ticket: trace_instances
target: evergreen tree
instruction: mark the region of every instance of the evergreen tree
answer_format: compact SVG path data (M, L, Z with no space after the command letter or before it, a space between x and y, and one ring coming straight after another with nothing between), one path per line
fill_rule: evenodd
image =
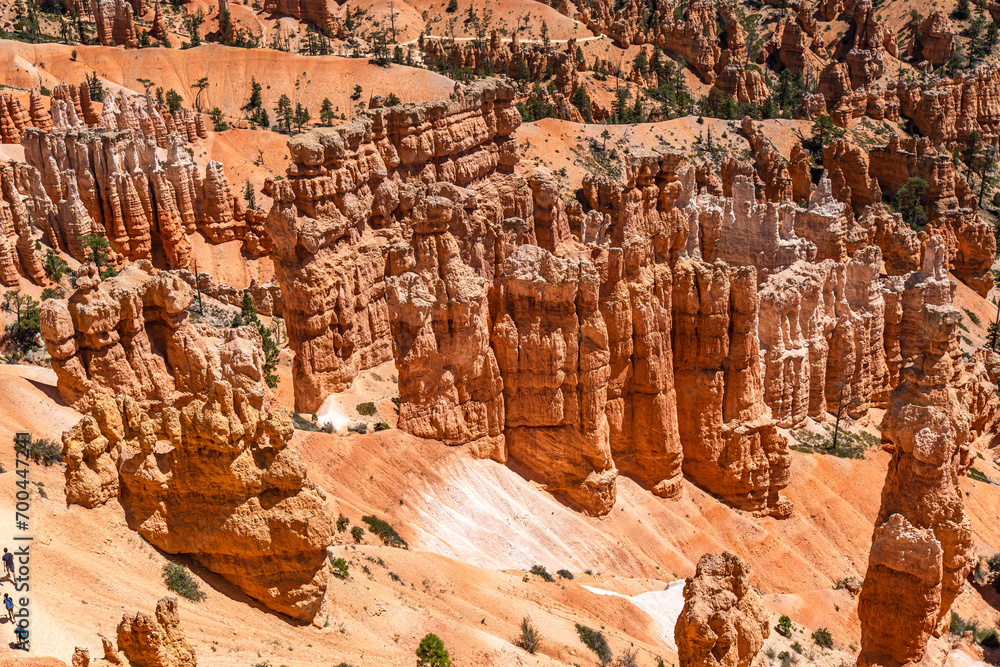
M15 289L4 293L3 310L15 312L15 320L6 327L6 338L14 360L18 359L34 347L40 332L40 318L39 303L29 295L21 294L21 289Z
M218 107L214 107L208 114L213 123L213 131L217 132L221 132L229 129L228 124L224 119L222 110Z
M845 131L834 124L829 115L821 114L814 123L812 129L811 142L814 153L818 153L818 162L822 163L822 148L829 144L835 138L844 137Z
M958 20L967 20L970 16L970 9L969 0L959 0L955 8L951 15L954 18Z
M311 115L308 109L299 102L296 106L294 113L294 121L299 132L303 132L303 125L311 119Z
M94 263L102 279L117 274L113 267L107 266L110 255L110 251L114 249L110 241L104 237L93 234L89 234L78 237L81 246L85 251L89 249L89 261Z
M324 98L321 105L320 116L320 121L323 126L331 126L336 116L334 112L332 103L329 98Z
M421 641L417 649L416 654L418 659L417 663L418 667L452 667L449 655L441 639L434 634L428 633Z
M577 108L585 123L593 123L592 107L592 103L585 87L581 85L582 86L578 86L571 99L571 103Z
M249 210L257 210L258 208L256 203L255 192L250 181L247 179L245 182L244 193L243 197Z
M292 124L295 120L291 102L286 94L282 94L277 101L275 109L275 116L277 125L287 133L290 133Z
M640 50L637 54L633 62L633 66L644 79L648 76L650 67L648 59L644 51Z
M274 372L278 362L279 352L273 331L260 321L253 299L249 292L244 291L241 305L241 312L235 316L232 325L233 327L246 326L255 326L262 339L262 348L265 359L262 369L266 384L273 389L278 385L279 379Z
M912 177L907 182L896 194L896 198L899 210L905 222L916 231L922 231L926 223L926 211L922 201L922 197L929 187L926 181L918 177Z

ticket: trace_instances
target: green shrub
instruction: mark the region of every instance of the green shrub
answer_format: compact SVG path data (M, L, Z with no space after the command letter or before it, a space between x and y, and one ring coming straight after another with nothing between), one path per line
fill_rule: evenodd
M163 576L166 587L171 591L189 600L196 602L202 601L206 598L206 594L200 590L199 582L193 577L185 566L174 562L167 562L163 568Z
M321 428L311 421L305 418L297 412L293 412L292 415L293 426L296 429L312 432L320 432Z
M569 571L565 569L561 569L557 571L557 575L565 579L570 579L570 580L574 578L573 574Z
M368 423L359 423L348 426L348 431L351 432L361 434L366 434L368 430Z
M956 612L951 612L949 627L949 631L955 634L961 634L967 631L971 632L975 642L988 648L996 648L1000 647L1000 637L995 629L991 628L981 628L976 620L964 620Z
M375 432L377 432L390 429L390 427L387 423L383 422L377 422L374 427Z
M357 411L360 415L365 416L371 416L375 415L377 411L375 406L373 402L364 402L366 403L361 403L356 406Z
M362 541L364 534L364 530L359 526L353 526L351 529L351 535L355 542L355 543L359 543Z
M428 633L421 641L416 651L417 661L418 667L451 667L452 664L448 653L441 639L433 633Z
M994 589L1000 592L1000 553L996 553L986 561L986 562L989 573L989 583L992 583Z
M66 298L65 290L61 287L47 287L42 290L41 297L41 301L45 301L49 299L62 299Z
M798 662L798 657L791 655L788 651L783 651L778 653L777 657L780 661L781 667L787 667Z
M596 654L602 665L609 665L613 657L604 635L600 632L579 624L575 626L582 643L593 652Z
M531 567L530 571L531 573L541 577L543 579L548 582L553 582L554 579L544 566L535 564Z
M777 629L778 633L786 637L791 637L792 624L791 619L786 615L784 615L779 618Z
M791 645L791 648L799 654L802 654L804 649L801 644L797 641Z
M362 516L362 521L368 525L370 532L380 537L385 545L399 548L408 549L408 544L396 531L390 524L383 520L371 515Z
M49 439L37 438L33 438L25 442L19 442L15 440L14 450L23 457L48 467L58 462L62 462L61 453L61 446Z
M976 325L980 325L980 319L977 314L968 309L963 307L963 310L972 322Z
M813 632L811 636L815 644L821 647L831 649L833 648L833 639L831 634L827 628L822 628Z
M341 533L345 531L349 525L349 521L347 517L340 513L336 521L336 525L337 531Z
M973 466L970 469L967 476L974 480L990 484L992 484L991 479L984 474L984 473Z
M796 444L790 445L790 449L805 453L814 453L832 455L842 458L863 458L867 448L880 446L881 442L879 438L874 435L864 431L852 432L842 427L838 430L836 448L833 444L834 429L828 425L823 425L825 433L817 433L806 430L794 430L790 432Z
M541 642L541 634L533 624L530 618L526 616L522 619L521 628L521 636L513 643L517 646L534 655Z
M338 558L334 559L331 555L330 559L330 563L333 569L333 574L339 578L344 579L348 578L348 562L343 558Z

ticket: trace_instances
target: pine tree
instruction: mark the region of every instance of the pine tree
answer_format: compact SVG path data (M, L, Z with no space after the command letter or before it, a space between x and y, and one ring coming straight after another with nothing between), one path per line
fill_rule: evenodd
M585 123L593 123L592 108L592 103L585 87L581 85L582 86L578 86L571 99L571 103L577 108Z
M321 105L320 116L320 121L323 126L331 126L336 117L334 112L332 103L329 98L324 98Z
M294 116L290 100L286 94L282 94L277 101L275 109L275 116L277 124L281 128L288 134L291 130L291 126L294 121Z
M452 667L449 654L440 638L434 634L428 633L421 641L417 649L416 654L418 659L417 663L418 667Z

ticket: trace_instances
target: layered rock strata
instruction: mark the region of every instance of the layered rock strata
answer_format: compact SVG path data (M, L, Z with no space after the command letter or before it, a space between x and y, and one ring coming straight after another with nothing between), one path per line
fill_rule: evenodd
M131 2L127 0L91 0L91 11L94 17L98 40L104 46L123 46L135 48L139 45L134 22L135 11Z
M18 180L32 182L37 174L28 173L32 170L23 163L13 162L1 162L0 167L0 284L10 287L17 287L21 276L27 277L38 284L45 284L48 280L42 264L42 258L35 248L35 227L33 223L35 210L33 204L44 206L44 202L35 202L24 196L18 188Z
M293 17L302 21L314 24L325 34L331 38L344 36L343 26L338 18L332 15L326 2L322 0L265 0L263 7L265 12L281 14Z
M883 266L901 274L919 262L928 235L917 235L877 203L865 203L859 214L835 197L835 189L879 199L877 181L834 170L839 183L824 175L804 208L786 200L796 185L781 157L750 123L745 129L768 178L735 170L714 195L697 187L709 177L671 149L635 150L626 158L621 184L595 174L584 179L583 205L562 198L556 180L542 170L516 171L514 91L505 83L485 79L465 89L450 102L374 109L353 124L298 136L288 143L294 163L285 178L265 185L276 201L269 217L290 340L295 352L296 403L300 412L314 411L328 394L347 388L359 371L395 358L400 380L400 428L502 461L513 459L578 508L602 515L614 504L616 474L626 472L665 498L680 494L682 474L729 504L757 514L787 516L792 507L779 494L788 483L789 453L777 427L798 427L841 407L852 417L884 404L899 372L896 320L878 277ZM849 151L836 150L830 162L848 164Z

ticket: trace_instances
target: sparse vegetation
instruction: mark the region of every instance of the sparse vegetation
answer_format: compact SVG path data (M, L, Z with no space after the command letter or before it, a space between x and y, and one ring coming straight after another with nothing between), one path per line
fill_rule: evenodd
M557 570L557 575L565 579L573 579L574 575L569 571L565 569Z
M41 438L33 438L25 442L21 442L15 441L15 451L22 456L42 465L48 467L56 463L62 462L61 451L61 445L49 439Z
M235 317L232 326L236 327L248 325L256 328L262 339L262 347L265 359L262 369L266 384L272 389L277 387L279 379L275 372L280 352L276 343L275 331L263 324L258 316L252 296L249 292L244 292L241 304L241 313Z
M347 517L340 513L336 521L336 528L339 533L342 533L346 531L349 525L349 521Z
M815 644L823 648L832 649L834 645L832 636L828 629L824 628L820 628L812 633L811 638Z
M952 611L950 616L949 631L954 634L960 635L966 632L971 632L974 640L976 643L988 648L1000 648L1000 636L995 628L987 628L981 627L977 621L962 619L956 612Z
M292 419L294 428L301 430L313 432L318 432L322 430L321 428L311 421L305 418L300 414L296 412L292 412Z
M404 549L408 549L408 544L396 531L388 522L371 515L362 516L362 521L368 525L369 532L379 536L385 545Z
M614 657L603 634L590 628L577 623L575 626L582 643L598 657L602 666L609 665Z
M368 424L363 422L348 426L348 431L353 433L362 434L366 434L368 430Z
M10 352L11 361L15 361L21 358L37 346L37 341L41 330L40 321L40 303L29 295L21 293L21 289L14 289L4 293L3 297L2 310L15 313L14 321L7 325L5 332L7 348Z
M361 543L363 539L364 533L364 529L359 526L353 526L350 531L352 538L355 543Z
M521 636L515 641L515 645L534 655L541 641L541 635L532 622L530 618L526 616L522 619L521 628Z
M190 573L184 565L173 562L168 562L163 567L163 576L166 587L171 591L189 600L196 602L202 601L206 598L206 594L201 590L198 582Z
M792 624L791 618L786 615L782 615L779 619L777 626L777 632L783 636L791 638Z
M842 458L863 458L866 450L871 447L879 446L881 441L878 437L864 431L852 432L840 427L835 446L833 436L833 430L829 425L823 424L824 434L806 430L794 430L790 432L797 444L790 445L790 449L805 453L815 453L832 455Z
M543 565L539 565L535 564L530 568L530 572L535 575L540 577L544 580L548 582L552 582L555 580L552 576Z
M993 483L991 479L982 472L973 466L969 469L968 476L973 480L989 484Z
M348 563L343 557L334 558L331 556L329 560L332 568L332 573L337 577L343 579L348 578Z
M375 406L373 402L365 402L357 405L356 409L359 414L363 416L371 416L375 415L377 411Z

